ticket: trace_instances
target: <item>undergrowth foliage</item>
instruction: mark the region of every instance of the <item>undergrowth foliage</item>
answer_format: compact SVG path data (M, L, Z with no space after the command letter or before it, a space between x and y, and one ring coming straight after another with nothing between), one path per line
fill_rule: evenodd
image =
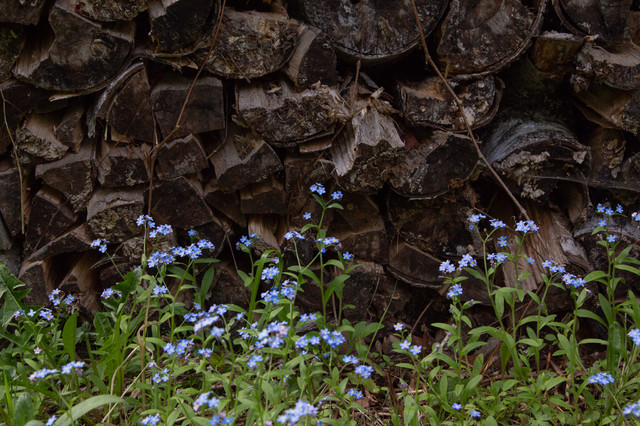
M157 225L150 216L141 216L137 224L146 231L141 266L123 276L121 281L101 294L102 309L95 313L92 323L79 321L76 296L54 289L47 307L25 306L22 302L28 290L0 264L1 332L0 355L0 417L4 425L139 424L187 425L246 424L482 424L631 423L640 420L640 386L638 357L640 313L637 297L631 292L620 298L623 275L638 279L640 262L630 255L634 246L622 247L618 235L610 231L613 217L623 215L622 207L597 206L601 219L593 231L608 261L607 267L578 278L552 259L543 262L545 273L537 291L524 290L519 284L532 275L528 266L535 262L523 250L524 242L539 230L532 221L518 222L510 233L506 224L478 213L469 217L469 227L479 235L483 252L464 255L456 264L446 260L440 267L450 302L451 322L431 324L445 336L428 349L415 344L405 324L393 325L393 355L371 351L384 322L353 324L344 317L343 288L355 267L351 253L342 252L340 242L326 233L323 222L328 209L341 209L339 190L329 195L320 183L309 188L322 209L319 218L305 212L306 225L285 235L290 263L280 251L255 251L256 234L242 237L235 248L250 258L251 270L237 272L251 295L248 306L207 305L207 297L214 277L216 260L205 256L214 246L190 230L191 241L185 246L167 247L161 238L174 232L169 225ZM495 322L475 327L469 316L474 300L463 301L466 279L484 284ZM322 311L302 313L296 305L296 296L310 286L318 287ZM547 295L554 286L572 301L573 312L562 316L547 309ZM606 340L580 334L580 325L589 320L606 330ZM516 282L497 286L498 271L510 261L515 269ZM298 249L303 239L316 243L312 259L304 263ZM508 247L510 237L515 240L516 252L489 252L489 246ZM99 238L92 246L108 255L109 242ZM596 347L605 355L591 359L584 354ZM631 218L640 223L640 214Z

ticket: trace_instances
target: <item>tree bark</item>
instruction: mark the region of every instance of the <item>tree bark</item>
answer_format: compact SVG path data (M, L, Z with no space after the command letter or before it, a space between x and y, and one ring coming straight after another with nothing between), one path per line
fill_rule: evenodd
M149 182L150 170L148 155L150 147L145 144L138 146L115 144L103 141L100 146L97 162L97 175L100 185L104 187L130 187Z
M56 238L74 224L77 218L69 206L66 205L62 195L49 187L45 186L37 192L31 202L24 247L26 253L31 253Z
M147 0L111 0L107 1L99 0L69 0L74 11L90 19L98 21L129 21L133 19L140 13L147 10Z
M301 24L298 30L299 35L299 39L294 51L290 59L282 69L283 71L298 88L309 88L317 83L329 86L336 85L338 80L337 69L337 59L336 54L331 45L330 39L318 29L309 25Z
M183 138L177 138L161 147L158 153L156 161L155 170L158 176L162 180L170 180L184 175L193 174L208 167L207 156L198 136L188 135Z
M209 16L213 12L217 14L219 4L211 0L149 0L149 15L151 23L151 36L160 52L176 52L202 39L205 32L205 26L209 20ZM214 23L218 17L213 17Z

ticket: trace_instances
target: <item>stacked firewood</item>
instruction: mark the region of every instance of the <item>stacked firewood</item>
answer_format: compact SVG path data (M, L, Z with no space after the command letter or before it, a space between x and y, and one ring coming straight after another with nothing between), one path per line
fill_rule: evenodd
M528 238L525 248L535 260L531 277L521 284L532 289L540 279L542 260L553 259L578 275L602 264L592 233L594 203L607 202L637 209L640 176L640 13L635 1L519 0L331 0L31 0L0 3L0 255L32 290L31 302L42 303L54 287L83 294L82 305L89 311L96 308L96 295L140 260L142 232L135 220L143 213L174 227L173 244L184 243L191 228L216 245L213 255L221 258L210 300L244 304L246 295L233 270L243 261L233 247L240 236L257 232L260 250L290 248L283 235L304 225L306 211L317 221L318 208L308 191L313 182L344 193L343 210L335 210L324 219L330 231L361 265L345 289L346 302L359 306L354 316L380 315L389 306L389 316L411 320L444 292L438 266L445 259L457 260L467 253L482 257L481 242L465 220L477 212L513 225L517 219L532 219L541 227L540 238ZM640 233L621 219L615 224L624 242L637 242ZM89 246L96 238L105 238L113 261ZM312 289L299 299L311 309L317 304ZM513 284L515 268L505 268L500 279ZM485 297L479 289L469 292L480 302ZM313 251L312 236L301 250Z

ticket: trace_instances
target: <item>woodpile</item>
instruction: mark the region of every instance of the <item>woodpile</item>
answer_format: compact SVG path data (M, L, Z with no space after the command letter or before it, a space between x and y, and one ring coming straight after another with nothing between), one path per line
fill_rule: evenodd
M1 2L0 9L0 255L31 289L31 302L46 302L46 293L55 287L82 294L82 306L90 312L98 306L96 295L118 277L114 264L90 247L91 240L104 237L119 269L134 267L142 233L135 220L142 213L176 228L175 243L185 243L192 228L213 242L223 265L212 286L211 301L241 303L248 297L233 271L245 261L234 249L236 239L255 231L260 237L257 249L291 249L283 235L304 225L306 211L317 221L318 207L310 196L309 186L319 181L330 191L342 190L344 210L330 212L324 219L330 231L362 265L345 291L346 302L359 306L354 318L380 315L390 305L389 317L412 323L426 306L443 310L443 284L437 266L446 259L457 260L467 253L482 256L480 241L464 221L473 213L482 213L511 225L527 216L545 230L526 244L536 262L524 286L533 288L542 271L538 264L549 258L565 264L570 272L583 273L602 264L592 235L594 203L622 203L631 211L640 207L640 7L633 1L517 0L410 0L406 1L328 0L34 0ZM638 228L616 223L626 242L639 240ZM309 310L318 306L312 289L299 300ZM303 260L312 254L312 236L300 246ZM513 282L515 271L506 267L500 281Z

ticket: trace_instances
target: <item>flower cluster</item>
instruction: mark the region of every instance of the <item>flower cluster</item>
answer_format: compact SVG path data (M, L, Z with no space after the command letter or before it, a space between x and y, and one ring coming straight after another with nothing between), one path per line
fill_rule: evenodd
M399 346L401 350L409 350L410 353L415 356L419 355L422 349L423 348L419 345L414 345L412 346L410 341L408 340L404 340L406 341L401 342Z
M373 373L373 367L366 365L360 365L355 368L355 373L366 379L370 378L372 373Z
M31 381L35 381L40 379L44 379L49 376L60 372L59 370L55 369L51 369L43 368L43 369L35 371L29 376L29 380Z
M493 263L499 264L503 262L507 259L507 255L503 253L489 253L487 256L487 260L488 260Z
M188 352L192 349L193 345L193 341L186 339L178 341L175 345L171 343L167 343L163 348L164 352L169 355L177 354L180 357L186 358L188 356Z
M293 284L289 279L283 282L281 287L272 287L268 292L264 292L260 295L265 301L270 303L274 305L278 303L281 297L285 298L292 301L295 297L296 291L292 284Z
M141 422L144 426L149 424L153 425L157 424L162 420L160 415L158 412L157 414L148 416L142 419Z
M568 286L572 286L576 288L583 287L586 283L584 279L582 278L576 277L575 275L568 273L567 273L563 275L562 280L564 284Z
M296 404L294 408L286 410L284 414L278 417L277 421L280 423L289 424L297 424L303 417L316 418L318 411L318 409L308 402L303 400L299 400Z
M101 298L106 299L110 298L110 297L115 295L117 299L118 297L119 299L122 295L120 292L111 288L108 288L104 290L101 295Z
M261 276L261 280L266 281L272 280L277 276L279 272L279 268L276 266L271 266L263 269L262 272Z
M469 267L473 267L477 266L477 263L475 259L469 254L465 254L458 263L459 268Z
M477 223L482 219L486 218L486 216L482 214L472 214L468 219L468 221L472 224L470 225L469 226L469 230L472 230L476 228L474 227L476 226L472 225Z
M323 195L326 191L323 185L319 183L316 183L310 186L310 190L313 194L314 192L317 193L319 195Z
M562 265L557 264L555 261L550 260L546 260L542 262L542 266L545 268L550 269L548 270L552 273L565 273L565 267Z
M503 221L496 219L491 219L490 221L490 225L495 229L505 228L506 226L506 225Z
M628 405L623 409L623 415L626 416L632 415L637 418L640 418L640 399L636 402Z
M296 348L301 349L303 349L310 345L315 346L315 345L319 345L321 341L319 336L314 336L307 335L300 337L296 342ZM302 353L303 354L307 354L306 350L305 349Z
M194 400L193 407L194 411L197 412L206 405L210 408L214 408L218 406L220 402L220 399L214 396L210 396L211 392L207 392L200 395Z
M612 375L608 373L604 373L600 372L602 373L597 373L589 377L588 381L590 384L594 384L606 385L610 384L614 382L614 379Z
M288 241L292 239L302 239L304 238L299 232L295 231L288 231L284 236L284 238Z
M271 348L280 348L284 342L284 338L287 336L289 328L287 322L281 322L275 321L268 324L266 328L260 331L257 336L258 341L255 343L255 347L259 349L268 346Z
M525 221L520 221L516 223L516 231L525 233L532 232L536 232L540 229L539 228L533 221L529 220Z
M253 243L254 239L258 237L256 233L252 233L248 236L242 236L238 242L236 244L236 249L240 249L240 245L245 245L243 246L250 247Z
M165 367L162 371L158 372L155 373L152 377L152 379L153 383L157 384L164 383L168 381L170 377L169 369Z
M84 366L85 368L85 362L79 361L75 361L77 362L70 362L62 366L61 369L60 373L63 374L69 374L73 371L79 372Z
M440 264L439 271L446 274L455 272L456 268L448 259Z
M450 298L456 297L461 295L463 291L462 287L458 284L456 284L452 286L447 293L447 297Z
M107 251L107 244L109 243L106 239L102 238L98 238L92 242L90 246L91 248L95 248L97 247L99 252L104 253Z
M320 331L320 337L332 348L336 348L341 344L345 342L345 338L341 333L337 331L330 332L326 328Z
M356 399L361 399L364 397L362 391L356 388L352 388L347 391L347 395L351 396L353 399L358 400Z

